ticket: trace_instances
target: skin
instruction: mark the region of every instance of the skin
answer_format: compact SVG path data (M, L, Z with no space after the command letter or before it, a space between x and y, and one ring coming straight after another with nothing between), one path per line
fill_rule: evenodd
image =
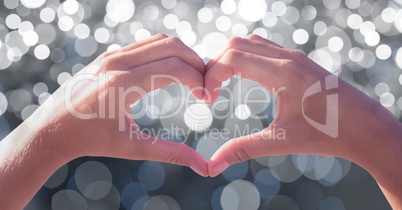
M5 138L0 144L0 187L0 203L1 209L22 209L52 174L61 166L76 158L84 156L98 156L120 158L135 160L151 160L181 165L189 167L202 176L207 176L207 163L203 157L187 145L155 138L142 133L139 139L130 139L130 125L135 123L133 119L118 111L129 110L129 105L141 98L145 93L166 86L174 81L164 78L156 80L154 87L151 86L151 75L169 75L179 79L182 84L194 88L203 88L203 76L205 65L196 53L183 44L177 37L168 37L164 35L157 35L149 39L138 42L113 52L106 53L100 58L102 62L100 68L93 69L89 68L81 71L74 78L89 74L95 79L100 79L101 73L108 73L112 81L101 82L86 80L74 83L68 82L62 86L52 95L53 103L48 103L43 106ZM127 95L125 103L120 100L110 100L111 87L128 89L134 86L144 90L143 94L135 92ZM83 120L73 116L66 106L68 90L72 88L71 96L74 108L81 114L99 113L97 118ZM126 123L125 131L119 131L119 121L122 117ZM99 104L107 104L104 108L107 112L104 117L100 119L101 113ZM203 98L203 91L193 94L199 98ZM110 117L114 113L115 117Z
M402 172L402 165L400 161L402 157L402 126L392 114L378 103L341 79L336 79L338 87L335 91L338 95L338 114L331 108L329 118L338 120L338 135L334 138L320 131L307 122L302 113L302 106L305 114L316 121L325 123L326 111L325 92L316 94L319 96L307 99L303 102L303 95L310 86L319 81L323 85L326 77L331 74L299 52L285 49L256 35L251 35L246 39L235 37L230 40L225 50L207 64L207 71L204 77L206 91L205 98L207 102L212 103L217 99L221 83L234 75L256 81L268 90L277 90L285 86L286 90L277 92L277 111L274 121L265 129L259 133L230 140L218 149L209 162L209 175L214 178L230 165L258 157L291 154L308 154L341 157L353 161L367 170L376 180L391 205L395 209L402 209L402 180L398 178ZM280 128L286 131L286 140L278 140L274 135L274 130Z
M250 159L263 156L294 154L309 154L335 156L350 160L360 165L373 175L393 208L402 210L402 198L398 197L402 188L402 181L398 178L402 171L401 163L402 133L401 124L382 106L341 79L329 80L333 82L337 80L337 88L329 94L338 93L338 114L332 108L326 110L326 92L320 93L303 101L303 95L309 87L319 81L323 83L330 73L316 64L301 53L285 49L256 35L245 38L232 37L225 49L205 66L196 53L184 45L178 38L157 35L149 39L135 43L115 51L104 53L100 58L100 68L85 68L56 91L51 98L0 143L0 189L0 195L1 209L22 209L44 183L59 167L76 158L84 156L99 156L121 158L135 160L149 160L172 163L189 167L202 176L215 177L230 165ZM132 140L129 130L135 123L129 113L129 106L150 91L163 87L174 81L165 77L150 86L152 75L168 75L177 78L182 84L190 87L194 96L212 104L216 99L222 82L235 75L256 81L277 95L277 114L270 126L260 133L231 140L217 150L208 164L202 156L186 145L155 138L142 134ZM303 112L316 122L325 123L327 110L329 120L338 120L338 135L334 138L318 130L305 120ZM124 100L112 100L118 95L111 90L127 90L133 87L141 88L142 92L131 92L125 95ZM276 140L273 131L279 128L286 130L286 140ZM72 114L71 109L67 105L69 101L76 112L89 118L84 120ZM74 81L90 74L92 80ZM101 79L106 73L108 80ZM284 91L274 91L284 87ZM125 129L121 131L122 121Z

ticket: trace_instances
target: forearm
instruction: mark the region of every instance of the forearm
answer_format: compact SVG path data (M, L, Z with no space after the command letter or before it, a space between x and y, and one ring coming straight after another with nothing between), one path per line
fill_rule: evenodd
M33 131L28 127L26 123L23 123L0 143L0 209L21 209L26 205L45 182L59 167L68 162L69 158L57 148L56 144L52 144L59 139L52 139L47 128L40 131Z

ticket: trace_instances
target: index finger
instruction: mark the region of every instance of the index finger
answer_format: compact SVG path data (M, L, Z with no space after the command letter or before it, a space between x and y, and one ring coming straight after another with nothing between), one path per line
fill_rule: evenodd
M219 90L222 82L235 75L258 82L262 86L269 90L276 90L288 83L289 78L286 75L289 70L297 68L298 65L296 61L285 59L276 59L262 56L234 49L230 49L222 56L218 62L209 69L204 76L205 86L204 100L208 103L213 103L219 95Z

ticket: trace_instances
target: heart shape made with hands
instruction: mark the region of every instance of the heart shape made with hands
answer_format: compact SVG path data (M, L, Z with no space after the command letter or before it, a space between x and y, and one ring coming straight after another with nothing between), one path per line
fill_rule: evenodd
M212 155L226 142L233 138L237 138L261 131L271 123L275 115L276 103L276 98L264 88L256 82L236 76L224 82L221 87L219 97L211 104L207 104L191 95L189 88L185 86L177 84L172 84L163 88L152 91L131 106L131 112L138 126L141 131L152 136L189 145L202 155L207 161L211 159Z

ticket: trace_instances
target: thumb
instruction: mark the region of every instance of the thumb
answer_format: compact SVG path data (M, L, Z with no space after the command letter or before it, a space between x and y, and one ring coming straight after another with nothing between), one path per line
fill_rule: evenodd
M282 139L282 140L275 139L272 132L271 128L267 128L260 132L245 136L233 139L227 142L215 152L215 153L211 158L208 164L208 171L210 177L214 177L222 173L225 169L231 165L251 159L264 156L273 155L279 155L283 154L286 149L287 141Z

